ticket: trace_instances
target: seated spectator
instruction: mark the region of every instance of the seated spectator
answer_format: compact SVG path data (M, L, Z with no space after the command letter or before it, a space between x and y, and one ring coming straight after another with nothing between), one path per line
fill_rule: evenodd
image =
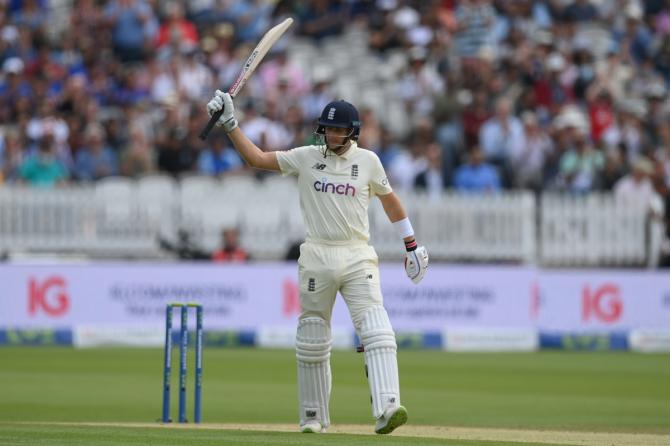
M475 58L479 53L482 47L492 42L496 18L496 13L494 7L490 1L474 0L460 2L455 10L454 17L457 23L455 37L456 49L459 55L464 58Z
M602 152L594 148L588 140L587 131L585 127L580 127L575 130L574 146L565 153L561 158L559 162L559 176L560 186L571 192L578 193L586 193L592 190L597 186L600 174L604 168L605 160L604 156Z
M197 146L197 135L189 133L180 137L176 134L171 135L164 144L158 148L158 154L157 163L160 170L168 173L174 176L178 176L183 173L188 172L194 169L198 160Z
M468 158L468 163L461 166L457 169L455 176L455 187L458 191L467 192L492 192L500 190L501 184L499 174L495 166L484 162L484 156L482 151L477 145L470 150Z
M145 44L156 35L158 24L150 4L142 0L116 0L108 3L105 10L105 18L112 31L112 41L116 55L123 61L130 62L145 60Z
M475 91L472 95L472 99L463 110L461 117L463 129L464 143L467 148L479 144L481 126L491 118L491 114L487 103L488 99L487 94L484 90L480 91Z
M437 144L433 143L426 148L425 155L427 162L426 168L415 177L414 185L416 190L425 191L431 198L439 198L446 186L442 171L442 152L440 148Z
M210 138L210 146L201 152L198 160L199 172L207 175L218 176L225 173L241 170L244 166L237 152L226 144L227 140L220 132Z
M96 123L91 123L86 130L86 135L85 146L79 149L75 157L75 175L77 179L88 181L97 180L106 176L114 175L118 174L118 160L116 154L105 142L105 135L103 127Z
M413 190L416 176L427 168L428 163L425 156L425 151L426 145L416 137L412 137L409 146L409 150L402 150L391 160L387 170L387 173L396 191L407 193Z
M198 33L196 27L192 22L185 18L184 12L184 8L180 2L174 1L167 4L165 21L160 27L157 34L156 45L159 48L169 46L176 52L187 50L195 49L198 43Z
M379 145L375 147L364 147L375 152L378 156L385 170L389 170L397 156L402 153L401 149L393 137L393 136L388 128L382 126L380 129L380 138Z
M10 130L5 132L2 144L0 144L0 181L9 182L18 179L20 166L22 165L24 158L24 147L20 137L18 131L14 130Z
M233 228L223 229L221 243L221 248L213 252L212 259L215 262L232 262L239 263L248 261L250 258L248 253L244 249L239 246L239 233L237 229Z
M50 187L63 182L68 178L68 172L65 166L58 159L56 155L54 139L50 136L45 136L39 141L37 152L28 157L21 165L19 169L19 174L20 178L32 186L43 187Z
M424 118L431 114L433 106L433 97L443 92L444 88L444 83L436 69L431 65L427 63L428 51L422 47L414 47L409 50L409 64L405 72L401 77L398 83L397 91L404 102L407 112L411 115L417 118Z
M343 28L345 17L343 13L343 6L338 2L332 2L325 0L312 0L306 7L302 9L302 13L299 18L302 25L301 33L316 40L320 40L326 37L341 34Z
M570 3L565 9L563 13L563 19L568 22L590 22L598 19L598 9L588 0L577 0Z
M479 143L487 161L502 165L512 156L520 152L524 144L524 135L522 123L517 117L511 114L512 104L510 100L506 98L501 98L496 102L495 115L489 119L482 125L479 135Z
M281 83L286 83L286 88L284 93L288 93L290 97L298 97L309 90L309 84L301 67L289 60L286 48L280 47L271 51L269 60L264 63L260 69L258 75L261 80L266 95L276 97ZM282 100L286 100L286 96L282 96Z
M152 172L156 169L153 156L153 147L149 142L147 137L141 126L137 125L133 125L130 130L130 136L129 140L121 154L121 171L123 175L135 178Z
M361 119L362 125L359 138L359 146L364 148L376 150L379 147L381 139L381 127L374 110L368 107L363 107L361 111Z

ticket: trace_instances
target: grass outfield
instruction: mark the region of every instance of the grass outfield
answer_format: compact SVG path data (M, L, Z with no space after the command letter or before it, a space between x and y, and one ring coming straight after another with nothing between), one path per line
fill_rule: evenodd
M541 438L536 444L586 444L556 434L542 437L524 436L510 442L483 441L509 438L488 429L489 436L470 436L453 429L495 428L521 432L542 430L582 432L587 431L618 433L649 434L649 444L670 444L670 355L644 355L629 353L585 353L545 352L529 354L458 354L430 351L401 351L399 356L403 403L408 407L410 423L393 434L394 438L343 434L313 437L287 432L264 432L260 428L208 424L205 429L150 428L161 414L162 352L158 349L112 349L24 348L4 347L0 349L0 381L4 384L0 398L0 445L55 444L115 445L120 444L248 444L333 444L337 445L394 444L504 445ZM293 430L296 422L297 412L294 354L288 350L232 349L206 349L204 358L203 419L206 423L283 424L271 430ZM360 353L334 351L333 356L333 392L330 417L334 425L355 424L361 432L372 431L369 396ZM176 418L176 363L173 370L172 414ZM420 438L414 436L433 429L442 439ZM53 422L100 423L96 425L57 424ZM193 393L191 384L188 392L190 417ZM412 434L411 442L399 436ZM190 357L190 378L194 374ZM617 444L613 439L602 444ZM340 432L360 432L345 429Z

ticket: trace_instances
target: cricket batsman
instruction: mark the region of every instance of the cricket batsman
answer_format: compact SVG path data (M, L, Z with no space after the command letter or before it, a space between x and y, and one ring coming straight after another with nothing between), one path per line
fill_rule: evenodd
M401 405L395 335L383 303L380 285L377 254L369 242L368 205L373 196L379 197L386 214L397 230L398 237L404 240L406 250L405 269L408 276L414 283L420 283L429 265L426 247L417 245L412 226L399 199L392 190L380 160L374 152L357 147L361 125L358 112L353 105L343 100L333 101L326 106L318 119L316 132L322 144L295 148L287 151L264 152L248 139L239 127L235 117L233 100L229 94L218 90L206 106L210 116L224 108L224 112L216 124L224 130L248 166L298 176L301 209L307 230L305 243L300 246L299 273L301 311L296 336L300 421L300 430L305 433L324 432L330 424L329 403L331 388L330 352L332 344L330 322L337 291L342 295L348 307L356 332L363 345L376 433L387 434L407 422L407 410Z

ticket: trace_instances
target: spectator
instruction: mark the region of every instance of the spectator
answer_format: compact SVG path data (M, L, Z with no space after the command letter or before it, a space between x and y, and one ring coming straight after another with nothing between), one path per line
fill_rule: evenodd
M11 129L4 132L2 144L0 144L0 177L6 182L11 182L15 181L19 178L20 168L24 160L24 148L18 131L14 129Z
M640 157L634 162L632 172L619 180L614 187L614 193L617 200L630 205L642 205L656 218L661 218L663 214L663 203L661 198L656 192L651 180L651 176L654 171L653 163L645 157Z
M473 58L477 56L482 48L491 44L493 37L493 31L496 19L496 14L490 0L465 0L460 2L455 11L455 19L457 23L456 42L456 48L460 57L465 58Z
M506 186L509 186L511 173L509 164L513 159L518 158L525 144L525 137L522 123L517 117L511 114L511 101L503 97L496 102L496 114L482 125L479 136L479 142L487 161L499 167L503 176L503 180Z
M160 49L170 48L175 53L195 50L198 44L198 33L195 25L184 16L184 7L177 1L172 1L167 3L164 23L159 28L156 39L156 46Z
M408 112L413 118L423 118L428 116L432 113L433 101L433 96L442 92L444 85L442 80L436 70L432 65L427 64L427 51L421 47L412 47L409 53L409 66L399 82L398 90Z
M114 175L118 174L118 160L115 153L105 142L105 136L103 127L96 123L91 123L86 130L86 145L79 149L75 158L75 177L79 179L88 181L97 180L106 176Z
M318 116L325 106L332 100L334 93L330 85L333 79L333 73L330 68L323 66L317 66L314 70L313 79L314 83L313 87L302 100L301 105L304 116Z
M609 151L605 157L605 164L601 175L600 186L600 191L611 192L619 180L626 175L626 164L624 163L621 151Z
M381 140L381 127L374 111L368 107L364 107L361 111L361 117L362 127L360 132L359 141L359 146L369 149L375 149L379 147Z
M495 192L500 190L501 186L500 178L498 172L494 166L485 162L483 152L477 145L470 149L468 163L461 166L457 169L455 176L455 186L458 191L463 192Z
M405 42L405 37L402 29L396 23L394 16L395 11L398 6L398 0L376 0L375 7L369 16L367 16L370 30L369 45L372 49L382 53L390 49L402 46Z
M414 181L417 175L425 170L428 166L428 161L426 158L426 153L427 141L421 141L416 132L410 137L409 146L409 150L400 152L392 161L388 171L386 172L393 183L394 189L403 192L411 192L414 187Z
M613 125L615 120L614 109L612 102L612 96L605 86L602 82L595 82L587 89L586 96L588 107L589 118L591 125L591 136L595 144L600 143L604 133Z
M209 138L210 146L201 152L198 160L199 172L208 175L215 176L219 176L225 173L230 173L238 171L242 169L244 165L236 151L230 148L227 144L227 139L222 135L217 135Z
M203 55L194 48L182 51L183 59L175 58L178 64L175 70L178 90L181 98L194 101L201 100L205 94L208 86L212 84L212 76L210 71L201 61Z
M128 142L121 154L121 172L123 175L136 178L154 171L153 147L151 146L143 129L138 125L132 125L130 132L130 137Z
M598 183L600 174L604 167L604 157L602 153L594 148L590 143L584 127L580 127L576 129L573 147L564 154L560 160L559 173L562 187L570 192L579 193L585 193L595 189Z
M426 148L425 155L427 164L424 170L415 177L414 185L416 190L421 191L425 191L432 199L439 199L446 185L446 180L443 176L442 169L442 153L440 147L436 144L431 144Z
M301 33L318 41L326 37L333 36L341 34L344 23L345 12L340 2L331 2L327 0L311 0L303 10L299 17L302 24Z
M468 104L463 111L462 118L463 123L464 141L466 147L471 147L480 143L480 131L484 123L488 121L491 115L487 102L488 100L486 91L480 90L471 94L472 100L467 101Z
M536 115L530 111L526 111L522 117L524 133L523 144L520 151L514 156L512 161L516 177L515 186L526 189L531 189L537 191L541 189L543 177L543 169L546 159L552 150L552 144L550 139L543 129L539 127Z
M37 153L35 153L24 160L19 169L19 174L20 178L32 186L43 187L47 188L64 182L68 177L68 173L66 168L58 159L56 155L55 145L55 141L52 136L48 135L39 140Z
M382 164L386 171L389 171L396 157L401 153L401 149L395 141L393 136L387 128L381 126L380 131L380 141L378 147L370 147L370 149L376 152Z
M625 27L623 31L617 35L619 44L628 52L627 56L635 63L640 64L651 56L651 49L653 38L649 29L643 20L643 12L641 8L635 1L629 2L624 10L625 20Z
M266 117L266 113L261 113L259 109L261 102L256 100L251 100L246 104L245 111L246 118L243 126L243 130L250 140L255 143L258 147L262 147L268 150L282 150L286 148L286 144L289 142L290 136L287 129L283 127L280 122L271 120Z
M135 62L145 60L145 46L154 38L158 24L151 6L143 0L113 0L106 5L105 18L112 31L112 41L115 53L123 62Z
M233 21L235 25L237 39L241 42L255 45L262 34L268 29L271 10L272 5L264 0L250 0L246 1L231 1L226 12L226 17Z
M276 97L279 89L282 82L286 84L285 92L290 96L281 96L281 101L288 97L300 97L309 89L309 85L307 81L304 73L299 66L289 61L286 48L281 47L273 50L270 60L266 61L260 69L259 76L262 82L266 95Z
M221 248L212 253L212 261L221 263L224 262L240 263L247 262L250 258L248 253L244 249L239 246L239 233L237 229L233 228L223 229L221 243Z
M568 22L594 22L598 17L598 9L588 0L577 0L570 3L565 9L563 15L563 19Z
M561 76L566 69L567 64L563 56L559 53L553 53L548 56L545 65L545 70L546 76L541 77L535 81L534 88L535 99L537 104L543 107L553 116L564 106L573 101L573 91L564 82Z

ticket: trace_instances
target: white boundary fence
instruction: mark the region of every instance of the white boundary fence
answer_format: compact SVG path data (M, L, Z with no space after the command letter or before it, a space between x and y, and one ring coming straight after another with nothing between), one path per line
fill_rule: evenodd
M187 177L178 182L166 176L151 176L140 179L109 178L92 185L45 190L13 186L0 186L0 252L52 252L82 254L105 258L163 258L168 255L160 250L157 239L159 235L174 239L177 228L187 229L204 250L214 250L218 245L222 228L237 225L241 230L243 246L257 259L282 259L291 244L305 238L295 179L272 176L261 182L249 177L228 177L223 180L206 177ZM538 199L529 192L511 192L488 195L466 195L449 192L436 199L423 195L402 196L422 244L426 244L434 260L490 262L531 263L550 266L643 265L653 264L659 232L651 229L644 208L618 204L612 195L597 194L581 197L545 194ZM373 200L370 211L372 241L382 260L396 260L402 256L402 247L378 200Z

